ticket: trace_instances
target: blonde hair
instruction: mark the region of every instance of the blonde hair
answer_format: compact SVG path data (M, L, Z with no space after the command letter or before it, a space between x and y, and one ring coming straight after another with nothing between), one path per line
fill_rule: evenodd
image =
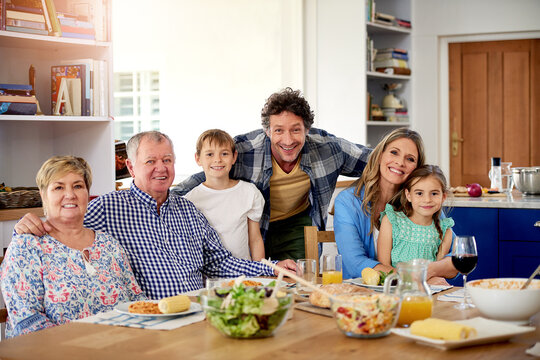
M43 163L36 176L36 182L40 191L45 192L50 184L56 179L68 173L74 173L81 176L84 180L88 193L92 183L92 175L90 167L86 161L82 158L73 156L53 156Z
M364 197L362 201L362 209L365 214L371 216L370 223L370 234L374 228L380 229L380 221L379 216L372 216L371 211L371 207L376 204L380 197L380 190L379 186L380 174L380 161L383 153L389 144L398 139L405 138L412 140L416 145L418 152L417 167L424 165L425 159L424 147L422 138L416 131L405 128L398 128L389 133L379 142L370 155L366 166L361 176L356 182L351 185L355 187L355 196L360 197L362 189L364 189Z
M216 144L221 146L225 145L226 146L230 146L232 153L236 151L234 139L226 132L222 130L218 129L211 129L203 132L199 137L196 143L196 152L199 156L205 143L208 139L208 144L216 143Z
M408 217L412 216L414 210L410 201L408 201L405 190L410 192L413 186L421 180L425 178L432 177L438 181L444 194L448 193L448 187L446 177L440 168L435 165L423 165L425 166L418 167L412 172L402 186L400 190L390 201L396 211L401 211ZM442 206L437 212L433 214L433 219L441 240L443 237L442 229L438 220L442 210Z

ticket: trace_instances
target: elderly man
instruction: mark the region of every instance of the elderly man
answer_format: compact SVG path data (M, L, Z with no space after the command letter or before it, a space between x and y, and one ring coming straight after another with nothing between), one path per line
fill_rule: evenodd
M205 218L192 203L182 197L168 194L175 174L174 162L175 158L172 142L165 134L155 131L138 133L130 139L127 146L128 157L127 164L130 173L134 179L129 190L112 192L99 197L90 203L84 221L85 227L106 232L114 236L125 248L136 278L145 294L152 299L158 299L203 287L203 274L209 277L230 277L243 274L253 276L272 276L275 272L269 267L260 263L234 258L222 245L218 235ZM42 223L38 217L27 214L14 228L19 233L32 233L39 235L50 229L47 223ZM285 260L277 265L290 269L296 269L293 260Z
M357 145L318 129L312 128L314 116L308 103L298 91L287 88L279 92L271 95L262 109L262 129L234 137L238 154L237 160L230 173L230 177L254 183L264 196L266 203L260 223L261 231L265 241L265 254L273 259L301 258L305 256L303 227L314 225L321 230L325 228L329 204L339 175L359 177L366 165L370 149ZM204 173L198 173L187 179L171 191L183 195L199 184L205 181Z

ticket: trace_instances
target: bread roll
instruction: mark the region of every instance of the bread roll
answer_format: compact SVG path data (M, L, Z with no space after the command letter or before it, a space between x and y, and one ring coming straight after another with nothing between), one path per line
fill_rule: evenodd
M378 285L380 280L380 274L378 271L371 268L364 268L361 273L362 279L365 285Z
M340 284L334 284L322 285L320 288L333 295L341 294L362 293L369 294L373 293L373 291L351 284L344 283ZM329 298L317 291L313 291L310 295L309 300L312 305L320 307L329 308L331 304Z
M476 336L476 329L468 326L451 321L433 318L429 318L424 320L418 320L413 322L410 327L410 333L414 335L427 337L429 338L445 340L461 340L470 338Z

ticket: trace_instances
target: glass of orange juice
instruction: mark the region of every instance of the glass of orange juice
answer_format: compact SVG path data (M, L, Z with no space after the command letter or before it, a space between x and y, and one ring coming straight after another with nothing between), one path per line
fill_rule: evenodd
M322 284L337 284L342 283L342 258L340 254L325 254L322 258Z

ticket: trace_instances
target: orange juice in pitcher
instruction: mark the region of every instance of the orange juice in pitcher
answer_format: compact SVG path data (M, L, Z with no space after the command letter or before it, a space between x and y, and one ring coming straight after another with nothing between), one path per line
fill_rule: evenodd
M401 308L397 325L400 326L405 326L410 325L413 321L418 320L422 320L427 318L431 316L432 312L432 301L429 297L415 296L408 296L402 299Z
M397 264L397 274L392 274L385 279L384 290L385 293L390 293L390 285L393 280L397 280L396 293L401 299L401 309L397 324L399 326L409 326L413 321L427 318L431 316L432 310L432 300L431 293L426 281L427 269L429 261L421 259L415 259L408 262Z

